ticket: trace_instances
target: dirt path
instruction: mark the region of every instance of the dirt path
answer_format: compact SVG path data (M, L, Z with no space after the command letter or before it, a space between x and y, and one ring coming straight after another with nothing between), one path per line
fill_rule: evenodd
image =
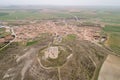
M58 74L59 80L62 80L61 77L60 73L61 75L60 71L60 67L56 68L58 69Z
M53 67L47 67L43 66L40 59L38 57L37 59L40 65L43 69L53 69Z
M18 63L22 62L24 66L23 67L21 71L21 80L24 80L25 74L29 68L30 68L34 61L34 59L36 55L36 50L33 48L30 49L29 51L27 51L24 55L21 56L15 61ZM23 62L22 61L23 61Z
M107 59L104 61L106 62L104 62L99 74L98 80L120 80L120 57L112 55L108 55Z

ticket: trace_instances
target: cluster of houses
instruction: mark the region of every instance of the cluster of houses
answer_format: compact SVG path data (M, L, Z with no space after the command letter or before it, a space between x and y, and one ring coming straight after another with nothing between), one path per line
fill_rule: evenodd
M15 36L11 35L11 30L9 26L1 26L0 24L0 28L2 31L0 33L0 43L7 43L12 40L15 38L13 37Z
M32 24L22 25L13 27L16 34L17 35L15 41L19 42L20 41L26 41L30 39L33 39L37 37L42 33L50 33L55 34L55 33L62 36L65 36L69 34L73 34L77 35L78 38L83 40L94 41L100 41L101 37L101 35L99 34L101 30L101 28L100 27L88 26L87 25L82 27L83 26L79 27L75 25L68 25L70 24L64 25L57 25L56 22L52 21L41 21L43 22ZM10 33L6 35L1 37L0 35L0 43L7 42L8 42L14 38L15 37L14 34L11 33L13 32L12 29L8 26L1 26L0 24L0 29L3 28L6 30L2 33ZM102 37L102 41L106 40L106 37ZM0 34L1 36L1 32Z
M32 39L38 36L42 33L53 33L51 34L57 33L59 35L64 36L69 34L73 34L77 35L79 39L91 41L95 40L99 40L97 39L100 38L99 31L101 30L100 27L91 27L87 26L83 27L79 27L72 25L56 25L55 22L50 21L46 22L48 21L34 24L24 25L17 27L14 28L14 30L17 36L16 39L16 41L23 41L27 40Z

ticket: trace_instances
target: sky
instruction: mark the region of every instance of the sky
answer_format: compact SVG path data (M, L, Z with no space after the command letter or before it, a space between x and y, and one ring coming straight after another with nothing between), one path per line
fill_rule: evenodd
M98 6L102 5L103 6L120 6L120 0L0 0L0 5L69 5L67 6L72 5L80 6L78 5L83 6L89 5L88 6L90 5L93 6L99 5Z

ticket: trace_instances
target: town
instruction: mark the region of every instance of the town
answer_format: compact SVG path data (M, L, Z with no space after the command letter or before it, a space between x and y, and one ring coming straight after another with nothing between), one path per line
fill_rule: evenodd
M43 33L47 33L56 34L61 36L65 36L69 34L74 34L81 40L95 41L96 39L96 41L99 40L100 36L100 32L101 28L99 27L93 27L95 26L91 27L87 26L79 27L71 25L67 24L69 25L56 25L55 22L51 21L44 22L44 21L39 23L33 24L32 24L17 26L13 27L15 32L17 36L15 41L26 41L30 39L32 39L37 37L41 34Z

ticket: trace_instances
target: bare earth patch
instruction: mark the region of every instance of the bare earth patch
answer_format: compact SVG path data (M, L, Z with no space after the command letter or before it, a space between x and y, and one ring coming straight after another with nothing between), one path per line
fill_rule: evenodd
M99 75L98 80L120 80L120 57L112 55L108 55L108 56L102 67Z

